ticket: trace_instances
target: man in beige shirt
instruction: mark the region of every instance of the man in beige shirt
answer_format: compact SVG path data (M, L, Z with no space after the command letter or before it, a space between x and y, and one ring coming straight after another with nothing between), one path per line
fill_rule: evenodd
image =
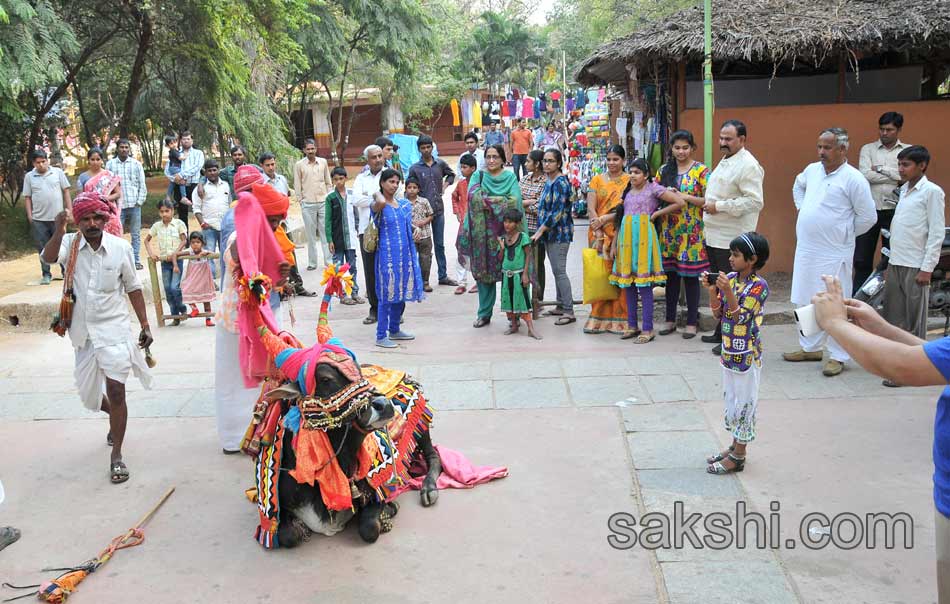
M325 227L325 199L332 187L330 171L326 160L316 156L316 145L314 139L306 139L304 145L305 157L297 162L294 167L294 190L300 203L308 242L308 263L307 270L315 270L318 266L316 239L319 238L324 265L331 260Z
M854 270L852 291L857 291L870 275L873 270L878 241L882 229L889 229L898 200L897 190L901 183L898 171L898 154L910 145L898 140L903 123L903 116L899 113L891 111L883 114L879 119L879 140L866 144L861 148L859 160L859 170L869 182L878 217L876 224L867 232L857 238L853 260ZM888 239L884 237L884 245L889 246Z
M728 120L723 124L719 136L720 150L724 152L723 158L709 176L705 193L704 220L707 253L710 264L710 272L731 272L729 247L732 240L743 233L756 230L758 216L764 205L763 187L764 170L745 146L747 131L745 124L738 120ZM717 325L716 332L702 337L703 342L718 344L713 350L714 355L721 352L721 325Z

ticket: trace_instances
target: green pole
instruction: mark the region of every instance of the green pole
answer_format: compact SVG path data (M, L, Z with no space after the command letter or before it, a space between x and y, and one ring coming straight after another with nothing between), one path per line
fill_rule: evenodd
M703 74L704 102L704 161L707 166L712 167L713 132L712 127L714 96L713 88L711 26L712 0L704 0L704 59Z

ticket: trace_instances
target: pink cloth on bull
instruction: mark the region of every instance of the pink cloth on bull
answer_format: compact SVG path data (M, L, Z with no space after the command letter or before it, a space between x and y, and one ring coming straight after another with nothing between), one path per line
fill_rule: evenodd
M442 463L442 472L437 480L437 486L440 490L450 488L469 489L492 480L508 476L508 467L474 466L461 452L439 445L434 445ZM410 480L403 486L399 487L389 499L394 499L407 490L420 490L427 470L427 464L423 456L417 456L409 468Z
M238 194L238 202L235 208L236 242L242 274L249 279L255 279L263 275L269 278L271 288L280 280L279 267L285 260L262 207L256 198L250 193L242 192ZM269 358L258 332L259 317L272 333L278 333L275 319L267 299L259 300L246 291L239 296L237 324L239 331L239 359L246 388L256 387L268 375ZM240 279L235 279L235 288L246 288Z

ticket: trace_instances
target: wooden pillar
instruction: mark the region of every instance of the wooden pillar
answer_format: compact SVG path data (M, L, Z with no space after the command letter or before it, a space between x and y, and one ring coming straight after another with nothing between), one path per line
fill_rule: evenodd
M847 59L846 55L843 53L839 55L838 70L838 84L837 103L842 103L845 101L846 91L846 87Z

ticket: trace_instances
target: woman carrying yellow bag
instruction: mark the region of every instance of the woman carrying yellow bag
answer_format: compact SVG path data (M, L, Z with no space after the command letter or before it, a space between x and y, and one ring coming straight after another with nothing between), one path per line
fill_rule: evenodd
M624 172L625 150L621 145L614 145L608 150L606 158L607 173L595 176L590 182L587 202L590 219L588 237L590 248L583 250L584 266L584 303L591 302L591 313L584 326L584 332L591 334L607 333L622 334L627 328L627 310L625 297L619 295L619 289L609 283L608 278L612 268L612 263L603 258L603 252L610 249L616 230L612 215L602 219L612 209L621 202L621 195L629 181L629 175ZM594 270L595 257L599 259L603 266L602 270ZM595 290L602 293L613 292L605 297L593 295Z

